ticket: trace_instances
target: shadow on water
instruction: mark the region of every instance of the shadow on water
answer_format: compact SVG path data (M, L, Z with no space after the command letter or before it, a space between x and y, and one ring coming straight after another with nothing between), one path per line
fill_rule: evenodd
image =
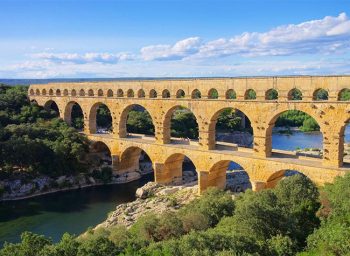
M86 230L89 226L93 226L103 221L107 216L110 211L114 210L117 205L135 200L135 195L136 189L149 181L153 181L153 173L143 177L139 180L124 184L105 185L55 193L33 198L16 201L0 202L0 247L4 241L15 242L19 241L20 234L25 231L29 231L50 236L54 241L58 241L64 232L69 232L74 234L78 234Z

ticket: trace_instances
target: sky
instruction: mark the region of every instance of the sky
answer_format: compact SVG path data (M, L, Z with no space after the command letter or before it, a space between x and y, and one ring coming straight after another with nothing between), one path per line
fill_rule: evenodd
M218 77L288 75L323 75L350 74L350 0L173 0L154 1L148 0L0 0L0 78L108 78L131 77Z

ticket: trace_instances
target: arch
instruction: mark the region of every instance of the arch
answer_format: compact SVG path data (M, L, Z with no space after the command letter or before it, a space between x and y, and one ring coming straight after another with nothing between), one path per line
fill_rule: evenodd
M72 127L78 130L83 130L84 126L84 115L83 111L81 107L77 102L73 101L70 101L66 106L64 112L64 119L67 124Z
M162 94L162 98L170 98L170 94L169 90L165 89L166 90L163 90Z
M79 96L85 96L85 92L82 88L79 92Z
M321 101L328 100L328 91L324 89L320 88L320 89L315 90L313 94L313 100L317 101Z
M56 102L52 100L48 100L44 105L44 109L51 112L50 113L54 116L59 117L60 113L59 107L58 106Z
M265 188L273 188L283 179L289 176L297 175L301 175L306 176L304 173L296 170L283 169L276 172L269 176L266 182Z
M36 89L36 95L40 95L40 90L38 89ZM33 93L34 93L34 92L33 91Z
M176 98L184 98L185 97L185 93L184 90L180 89L179 89L176 94Z
M88 92L88 96L94 96L94 91L91 89L89 89Z
M194 99L200 99L201 97L201 93L198 89L194 89L191 94L191 98Z
M112 171L113 167L113 160L111 152L109 145L104 142L100 141L92 141L90 145L89 152L89 157L86 158L87 164L87 165L92 172L97 174L104 168L109 167Z
M112 118L110 110L106 104L100 102L96 102L91 108L89 114L89 130L91 134L96 133L108 133L113 130L112 125Z
M143 89L139 89L141 90L138 90L137 96L139 97L137 98L144 98L145 96L145 91Z
M194 182L198 180L197 176L196 165L192 160L185 155L181 153L176 153L167 157L164 163L164 166L161 172L157 172L157 181L161 183L178 185L186 183L190 183ZM193 172L193 177L187 174L188 172ZM186 167L186 163L188 163L187 165Z
M217 90L214 88L213 88L209 90L208 93L208 99L218 99L219 95Z
M171 136L175 137L195 139L198 139L198 127L197 118L193 112L189 109L180 105L176 105L168 109L164 117L163 125L163 129L164 133L163 136L164 143L171 143ZM174 143L190 143L189 141L175 140ZM173 119L173 115L177 114L180 118ZM186 125L182 124L186 121Z
M341 90L340 90L338 94L338 100L341 101L349 101L350 99L350 90L349 88L345 88Z
M277 100L278 98L278 94L277 90L273 89L270 89L266 91L265 95L265 99L268 100Z
M34 90L32 89L31 88L29 94L32 95L34 95ZM40 95L40 91L37 89L39 92Z
M130 88L127 92L127 97L132 98L134 97L134 91L131 89Z
M146 151L139 147L135 146L131 146L131 147L126 148L122 153L120 157L120 162L118 167L120 173L136 173L141 174L141 175L151 171L153 172L153 156L147 153ZM149 164L148 166L142 163L143 159L142 158L143 154L151 163L149 167Z
M99 89L98 92L98 96L103 96L103 94L104 94L102 89Z
M42 95L46 95L47 93L46 89L43 89L42 91ZM39 93L40 95L40 90Z
M123 110L120 117L118 131L119 131L119 135L121 138L129 136L128 135L129 130L134 133L143 134L154 135L155 127L153 122L153 118L150 113L146 108L141 105L137 104L133 104L126 106ZM133 119L131 120L128 125L129 118ZM142 112L142 114L134 113L137 112ZM131 113L134 115L131 118L130 114ZM140 124L142 124L142 127L139 127ZM134 112L130 112L132 111L136 111Z
M226 97L226 99L236 99L236 92L232 89L228 89L230 90L227 90L225 95Z
M344 166L345 164L347 168L348 167L350 166L350 118L347 120L346 120L340 128L339 135L339 142L338 146L339 152L339 166Z
M157 98L157 93L155 89L151 89L149 93L149 97L152 98Z
M64 89L63 94L64 96L68 96L68 90L66 89Z
M107 97L113 97L113 90L109 89L107 92Z
M247 89L249 90L246 90L244 97L245 100L255 100L256 98L256 94L255 90L251 89Z
M61 91L62 90L58 89L56 91L56 96L61 96Z
M76 90L74 89L72 89L71 94L71 96L76 96L77 94Z
M54 94L53 89L50 89L49 91L49 95L52 96Z
M302 93L299 89L295 88L291 89L288 93L288 100L302 100Z
M117 97L124 97L124 93L122 89L118 89L117 92Z
M216 111L210 119L208 131L209 131L209 148L212 149L216 148L226 150L234 150L236 149L234 145L235 144L242 147L252 147L254 143L254 131L251 125L251 119L242 110L235 108L228 107L222 108ZM225 142L225 145L221 145L222 143L217 144L218 141ZM226 145L227 142L233 145ZM246 135L251 134L251 137Z

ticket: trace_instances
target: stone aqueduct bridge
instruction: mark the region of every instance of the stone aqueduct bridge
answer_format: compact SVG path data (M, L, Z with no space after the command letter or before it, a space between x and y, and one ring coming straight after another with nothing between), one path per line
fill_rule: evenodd
M31 85L28 92L30 99L45 107L49 106L53 101L58 105L60 117L70 124L72 107L76 102L82 107L84 118L84 131L91 140L103 142L109 147L113 161L113 168L120 173L137 168L141 150L145 151L151 159L155 170L155 181L162 183L167 183L181 175L183 156L189 157L196 167L200 192L211 186L224 187L226 179L226 170L230 161L234 161L242 166L248 174L255 190L274 186L287 169L296 170L306 175L318 184L332 181L335 176L341 175L350 170L343 163L344 139L344 129L350 118L350 103L339 100L339 93L350 86L350 76L327 76L319 77L301 76L299 77L269 77L206 79L187 79L69 83L56 83ZM272 150L272 129L278 116L288 110L300 110L312 116L319 123L323 138L323 159L303 157L290 153ZM218 116L222 110L229 107L240 110L249 118L253 130L254 140L252 149L215 143L215 128ZM173 140L170 136L170 122L173 111L179 106L183 106L191 110L196 117L199 129L199 140L188 145ZM142 106L150 113L155 129L155 136L151 138L143 136L129 137L126 128L127 114L136 104ZM113 133L108 135L96 133L96 111L100 104L105 104L110 110L112 117ZM320 88L328 91L328 100L320 101L315 100L315 94ZM271 88L278 92L278 100L267 100L266 95ZM291 100L291 93L296 88L302 92L302 100ZM256 93L256 100L247 100L247 93L252 88ZM215 89L218 93L218 98L211 99L210 94ZM237 99L230 99L229 94L234 91ZM193 98L198 89L202 98Z

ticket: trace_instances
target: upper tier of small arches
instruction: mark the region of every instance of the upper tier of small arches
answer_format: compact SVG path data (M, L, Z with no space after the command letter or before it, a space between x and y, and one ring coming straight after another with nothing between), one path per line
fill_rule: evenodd
M222 99L233 100L238 99L236 91L234 89L230 88L220 94L216 88L210 88L207 92L199 89L193 89L189 95L186 95L185 90L179 89L172 93L168 88L161 91L154 89L146 91L143 89L139 89L135 91L132 89L119 89L115 90L111 89L70 89L72 90L66 89L36 89L30 88L28 93L32 96L60 96L83 97L94 97L127 98L161 98L166 99L175 98L179 99L183 98L200 99L202 98L215 100L216 99ZM277 89L272 88L265 91L263 98L258 98L257 93L254 89L250 88L244 91L244 95L239 99L250 100L257 100L276 101L280 99L280 95ZM324 101L329 99L329 93L327 89L319 88L314 90L311 97L307 98L316 101ZM304 100L304 96L302 90L297 88L290 89L284 99L287 100ZM337 101L346 101L350 100L350 88L342 88L337 94Z

